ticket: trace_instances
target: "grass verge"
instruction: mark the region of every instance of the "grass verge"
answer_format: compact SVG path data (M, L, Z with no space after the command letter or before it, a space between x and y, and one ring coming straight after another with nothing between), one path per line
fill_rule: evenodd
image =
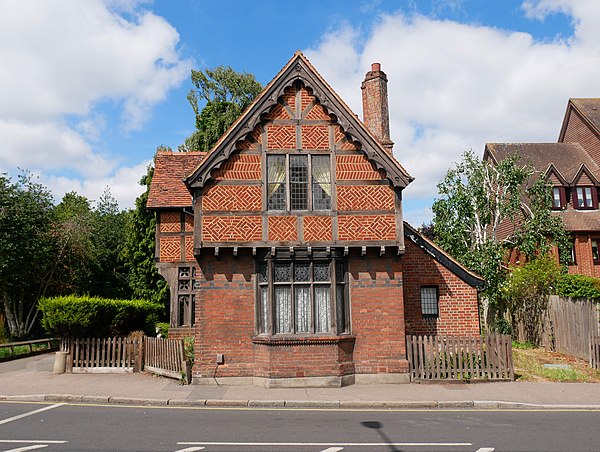
M515 371L515 377L516 381L528 381L579 382L600 383L600 370L591 369L587 361L559 353L548 351L542 348L536 348L516 343L513 346L513 360ZM569 368L552 368L544 367L545 364L567 366Z

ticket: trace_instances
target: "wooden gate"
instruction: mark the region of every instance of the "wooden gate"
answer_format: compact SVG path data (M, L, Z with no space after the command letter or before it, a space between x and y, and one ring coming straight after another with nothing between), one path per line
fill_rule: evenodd
M139 372L142 367L142 338L112 337L114 338L63 338L61 342L61 350L68 352L67 368L73 373L106 373Z
M412 380L461 380L465 381L476 380L514 380L514 370L512 358L512 344L510 335L490 334L484 337L478 336L469 337L465 336L407 336L406 341L407 356Z
M144 337L144 356L145 370L171 378L182 379L189 383L191 371L187 362L185 354L184 341L182 340Z

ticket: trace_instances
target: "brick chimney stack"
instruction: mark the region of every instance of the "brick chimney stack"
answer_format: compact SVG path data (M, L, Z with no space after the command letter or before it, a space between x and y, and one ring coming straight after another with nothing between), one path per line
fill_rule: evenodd
M371 66L371 71L367 72L361 86L362 91L363 111L363 121L367 127L376 137L387 151L392 155L393 143L390 138L388 97L387 86L387 76L381 69L380 63L373 63Z

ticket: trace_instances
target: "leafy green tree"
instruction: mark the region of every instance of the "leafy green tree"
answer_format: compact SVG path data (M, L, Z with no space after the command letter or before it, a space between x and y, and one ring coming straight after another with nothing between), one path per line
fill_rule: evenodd
M159 303L165 307L165 313L168 308L169 296L169 289L166 282L157 271L154 257L155 251L156 213L146 208L150 186L154 171L154 167L149 165L146 174L141 179L139 183L147 188L136 200L135 210L128 212L126 223L126 236L121 255L124 261L128 274L128 281L134 297L148 300Z
M218 66L213 69L207 69L203 71L192 70L191 80L195 88L190 91L187 97L194 111L196 119L196 131L185 140L185 144L179 147L179 151L209 151L221 136L249 105L262 89L262 85L256 81L254 75L245 72L239 73L228 66ZM199 108L203 101L206 102L203 108Z
M544 317L547 310L549 294L556 293L557 284L561 274L560 267L554 258L550 254L546 253L537 256L523 266L512 269L505 282L503 290L513 322L513 331L517 331L521 324L523 336L519 339L539 345L541 341L543 331Z
M462 160L453 168L449 169L444 178L438 185L439 198L434 201L432 208L434 215L434 233L438 244L465 265L486 279L487 285L483 295L484 309L489 304L496 307L501 296L500 287L505 278L506 269L503 264L505 246L499 240L498 231L501 224L515 218L520 213L524 184L532 172L531 168L518 164L519 156L510 157L495 165L477 159L472 152L465 152Z
M107 298L129 298L132 292L128 283L127 270L121 254L127 235L127 213L120 211L116 199L112 196L108 187L107 187L97 202L92 215L92 240L94 252L93 260L94 264L92 277L88 290L84 293Z
M88 199L74 192L64 194L62 201L55 207L55 218L52 231L55 238L57 247L56 266L56 283L55 292L63 294L85 292L90 285L92 278L92 268L94 264L94 246L92 240L92 210Z
M35 323L38 315L37 302L38 298L46 294L50 288L53 280L52 275L55 268L56 256L56 244L52 232L54 210L50 192L40 184L34 181L30 173L22 173L15 184L5 175L0 175L0 297L10 336L20 338L27 336Z
M508 250L517 249L532 261L538 254L546 254L554 246L558 246L561 256L565 257L568 253L568 239L561 220L551 215L551 194L548 182L541 176L528 191L525 185L534 172L530 166L519 164L519 155L514 155L503 160L496 165L476 158L471 151L463 154L463 160L448 171L443 181L438 184L439 198L435 200L432 209L434 213L434 231L437 243L462 263L485 278L487 284L482 296L483 318L485 323L495 314L504 310L506 301L503 286L508 275L505 259ZM500 226L511 222L515 234L505 237L499 235Z

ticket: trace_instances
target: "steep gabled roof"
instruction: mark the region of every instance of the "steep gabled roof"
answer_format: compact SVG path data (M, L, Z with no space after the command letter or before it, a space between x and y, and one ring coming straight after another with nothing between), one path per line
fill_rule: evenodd
M486 281L483 278L468 269L453 258L447 253L421 234L407 222L404 222L404 236L445 267L465 282L473 287L482 287Z
M159 151L156 156L154 173L151 184L147 204L147 208L187 207L192 205L192 198L190 193L183 180L199 165L206 152L185 152Z
M516 153L520 156L523 164L530 163L537 172L546 173L552 164L554 170L569 184L572 184L580 172L582 166L597 180L600 175L600 168L579 143L486 143L484 154L484 159L491 158L493 162L497 163Z
M572 110L576 110L579 114L592 130L598 135L600 135L600 98L571 98L568 103L565 115L561 129L558 141L563 142L569 118Z
M279 97L283 94L286 87L290 86L297 80L302 81L308 88L312 89L315 96L328 112L335 115L338 122L353 139L361 143L367 158L379 169L383 169L393 185L402 188L406 187L413 179L406 171L382 146L374 136L327 83L301 52L297 51L291 59L231 126L208 153L201 163L189 176L186 180L186 184L191 187L202 187L210 177L210 172L218 168L227 161L236 148L236 143L252 132L261 119L261 115L266 112L277 103Z

